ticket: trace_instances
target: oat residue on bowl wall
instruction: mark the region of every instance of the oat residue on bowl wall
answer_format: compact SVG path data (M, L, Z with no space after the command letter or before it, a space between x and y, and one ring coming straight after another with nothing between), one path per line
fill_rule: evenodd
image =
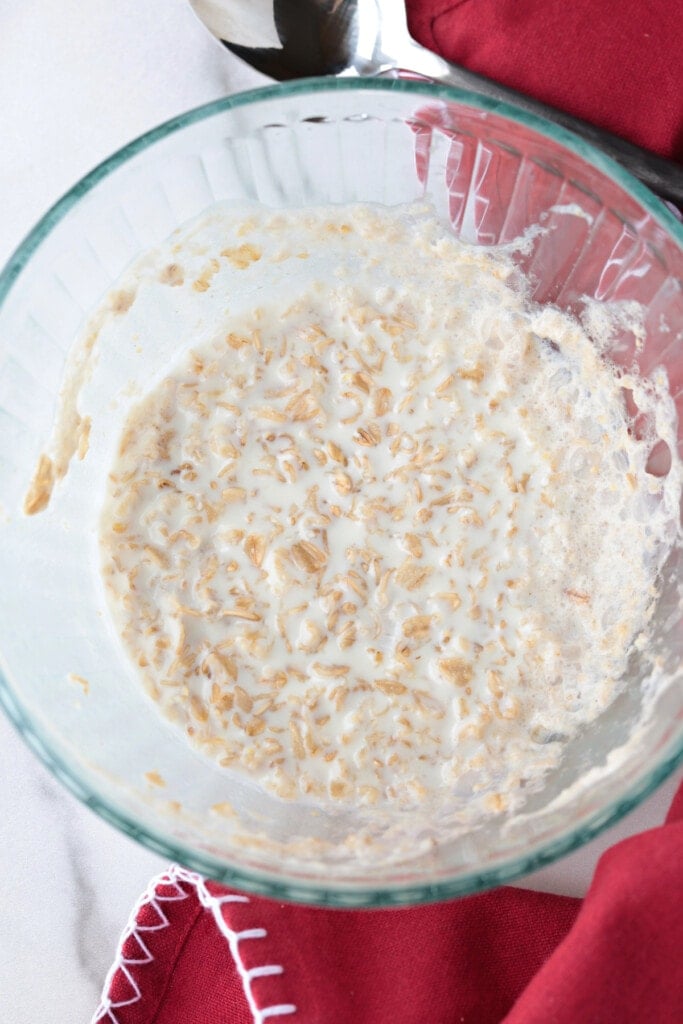
M471 819L515 807L560 759L564 744L614 699L634 643L641 642L655 601L657 572L677 533L679 463L663 478L645 471L653 437L637 440L629 430L621 389L629 388L641 409L654 410L658 434L675 451L675 420L663 373L647 382L609 367L578 323L553 308L534 308L508 280L512 268L503 254L461 246L422 208L386 209L358 206L285 212L257 211L244 218L218 206L147 259L144 281L133 279L131 311L168 287L205 312L201 330L131 411L110 476L99 538L111 617L134 670L156 704L200 750L231 770L247 773L280 797L323 803L413 806L432 800L462 805ZM263 275L282 273L283 288L262 287L248 311L232 312L236 275ZM128 308L117 316L117 331L126 336Z

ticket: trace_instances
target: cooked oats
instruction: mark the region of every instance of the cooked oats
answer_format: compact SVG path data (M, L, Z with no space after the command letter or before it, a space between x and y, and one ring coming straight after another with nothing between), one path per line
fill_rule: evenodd
M602 710L622 676L634 641L646 628L673 514L678 469L666 482L645 472L652 438L637 439L629 430L621 388L636 389L642 408L664 402L665 382L639 382L609 366L575 320L529 303L504 254L460 245L425 210L357 207L252 214L241 223L220 207L204 217L202 258L190 267L182 232L147 283L225 309L132 410L110 475L101 529L104 581L115 626L145 688L195 745L228 769L244 771L285 799L410 806L468 789L474 816L508 807L561 757L562 741L538 736L569 738ZM310 274L306 286L267 296L248 313L232 316L223 273L255 274L305 257ZM40 511L53 484L54 468L46 456L39 464L25 510ZM197 230L187 230L187 253L198 251ZM126 318L128 306L118 299L117 316Z

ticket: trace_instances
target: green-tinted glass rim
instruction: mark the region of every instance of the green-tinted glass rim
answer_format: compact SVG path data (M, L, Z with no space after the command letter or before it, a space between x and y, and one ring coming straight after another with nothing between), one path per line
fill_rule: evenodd
M54 775L84 804L124 833L149 849L226 884L277 899L340 907L377 907L424 903L466 895L502 884L537 869L574 850L623 817L654 790L683 760L683 733L671 742L663 759L612 803L589 816L581 825L527 853L495 867L432 883L399 883L385 887L342 883L332 886L291 878L278 878L261 871L240 869L208 854L190 849L141 823L83 784L76 769L62 760L14 694L4 674L0 670L0 703L22 737ZM0 274L0 307L34 252L68 212L102 180L139 153L177 131L220 113L261 101L298 95L341 91L398 92L456 102L499 115L530 128L560 144L613 179L645 209L682 249L683 227L660 200L617 163L574 134L553 123L501 102L458 89L405 79L305 79L252 90L202 105L167 121L128 143L90 171L49 209L19 245Z

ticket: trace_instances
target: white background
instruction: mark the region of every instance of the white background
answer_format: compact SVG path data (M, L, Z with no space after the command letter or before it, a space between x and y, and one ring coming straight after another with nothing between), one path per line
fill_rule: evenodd
M127 141L181 111L233 92L258 85L266 80L225 52L196 19L185 0L0 0L0 265L43 212L84 173ZM24 746L5 719L0 718L0 1020L5 1024L69 1024L88 1021L96 1006L102 983L130 908L150 877L164 868L165 862L114 831L62 790ZM681 773L633 814L585 848L524 882L534 887L576 895L584 893L599 853L621 837L661 823Z

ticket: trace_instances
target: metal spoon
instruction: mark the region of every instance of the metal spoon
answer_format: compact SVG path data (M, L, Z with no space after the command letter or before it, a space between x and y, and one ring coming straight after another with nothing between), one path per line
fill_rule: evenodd
M374 76L392 71L405 70L432 80L503 101L569 129L611 157L661 197L683 207L683 167L647 151L595 126L448 62L414 41L409 34L403 0L189 0L197 15L227 48L258 70L277 80L327 75Z

